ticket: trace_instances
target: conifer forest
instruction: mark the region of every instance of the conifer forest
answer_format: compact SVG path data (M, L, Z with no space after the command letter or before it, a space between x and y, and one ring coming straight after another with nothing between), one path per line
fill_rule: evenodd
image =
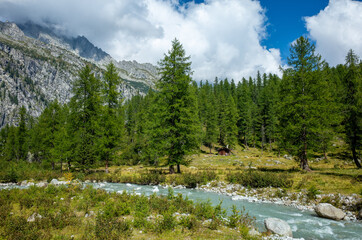
M158 63L160 80L154 89L150 89L146 95L138 95L125 102L118 88L121 80L114 65L110 63L103 73L93 73L91 66L85 66L79 73L78 78L73 84L73 96L68 104L62 105L55 101L50 103L38 118L31 118L24 107L19 108L18 120L15 126L7 126L0 130L0 159L2 168L8 168L21 162L30 161L50 169L86 171L90 168L104 166L107 172L109 166L126 164L135 165L140 164L153 166L166 165L171 173L180 172L180 165L189 165L189 155L200 152L200 147L205 146L211 152L220 147L232 149L239 146L246 150L250 148L257 148L264 152L273 152L277 154L290 154L303 170L310 171L309 162L310 154L319 154L327 158L334 141L343 140L348 146L349 152L346 158L351 158L357 168L361 168L362 132L362 62L352 49L346 54L345 62L331 68L323 57L315 53L315 47L307 38L301 37L291 45L287 68L283 68L281 76L265 73L239 79L210 79L197 82L192 79L191 59L177 39L172 42L172 47Z

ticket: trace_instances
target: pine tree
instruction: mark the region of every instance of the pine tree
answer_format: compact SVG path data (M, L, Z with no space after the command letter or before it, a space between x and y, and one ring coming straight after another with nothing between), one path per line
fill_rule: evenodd
M100 142L100 152L102 160L105 162L105 170L108 174L108 169L109 161L113 160L115 156L116 151L120 144L121 140L123 121L121 117L120 111L121 105L120 97L120 93L118 90L121 81L116 69L113 63L107 64L107 69L104 75L102 86L102 92L104 100L105 106L103 107L102 124L102 132Z
M156 137L153 141L161 141L163 146L162 149L168 157L168 165L171 173L174 173L174 166L177 165L177 172L180 173L180 164L186 164L185 158L188 153L197 148L199 143L198 136L199 128L197 102L195 90L191 84L191 66L190 57L185 55L185 51L179 41L176 39L172 41L172 48L159 63L159 73L161 77L157 86L159 90L158 98L157 102L158 106L157 117L159 119Z
M101 84L100 80L92 73L90 68L88 65L79 72L79 78L74 82L72 91L74 95L71 99L70 104L70 115L71 131L73 136L71 150L72 148L74 158L78 164L78 167L84 171L87 168L96 161L98 144L97 140L99 136L99 117L101 110L100 90Z
M17 160L26 160L27 154L27 149L28 145L27 140L28 133L26 125L26 120L27 116L25 107L23 106L22 106L19 111L19 119L16 137L16 145L17 147L16 152Z
M216 143L218 135L217 114L215 106L216 106L215 97L212 90L211 86L207 83L206 86L208 86L207 89L205 97L206 100L205 105L205 112L204 123L205 131L204 140L204 144L210 148L210 154L214 143Z
M38 126L35 129L35 134L37 135L35 139L40 145L38 150L43 156L46 160L50 161L53 171L55 168L55 157L53 153L56 143L55 142L55 135L59 130L61 122L60 111L61 107L57 100L49 105L43 112L39 118Z
M238 85L238 114L239 118L237 126L238 126L239 136L239 140L243 139L244 145L246 149L247 147L247 150L252 139L253 130L252 132L253 125L253 118L252 113L253 103L251 95L251 91L248 82L245 78L243 78L242 83Z
M358 159L357 152L358 148L362 146L362 80L362 71L361 73L362 64L359 64L359 60L357 55L351 49L346 56L346 62L347 72L343 79L345 89L344 106L345 117L344 122L346 137L346 141L349 145L351 150L353 159L357 167L361 169L361 164Z
M316 144L319 144L317 135L325 129L328 120L325 116L330 113L327 100L328 90L325 79L321 78L320 70L321 64L321 57L315 54L315 46L309 42L309 40L301 36L290 48L291 55L288 59L288 64L293 68L285 70L281 84L281 89L280 122L284 144L288 150L294 152L300 160L301 168L304 170L310 171L307 154L309 149L313 149Z

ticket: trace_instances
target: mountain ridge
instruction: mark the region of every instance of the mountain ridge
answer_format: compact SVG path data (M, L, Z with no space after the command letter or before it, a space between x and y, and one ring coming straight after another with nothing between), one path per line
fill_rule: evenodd
M123 99L128 99L137 94L145 94L149 88L154 88L155 83L158 79L157 71L156 67L151 64L142 64L135 61L116 61L107 53L96 47L84 37L79 37L78 50L74 49L61 38L50 32L46 32L39 31L36 38L30 37L14 23L8 22L0 22L0 129L7 124L16 124L17 120L17 111L20 106L25 106L29 114L34 117L38 117L48 103L56 99L61 103L67 103L72 96L71 89L72 83L77 77L79 70L87 64L92 65L94 72L99 76L101 76L106 64L113 62L118 69L120 77L124 80L119 89L122 93ZM88 58L80 56L80 52L86 52L88 47L89 53Z

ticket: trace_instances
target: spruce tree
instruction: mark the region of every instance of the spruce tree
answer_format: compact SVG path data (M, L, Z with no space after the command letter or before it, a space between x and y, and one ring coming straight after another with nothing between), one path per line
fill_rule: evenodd
M191 66L190 57L185 55L185 51L179 41L176 39L172 41L172 47L159 63L159 73L161 77L157 87L159 91L157 102L158 111L157 112L157 118L159 119L157 133L153 141L160 141L162 144L162 149L168 157L168 164L170 173L174 173L174 166L177 165L177 172L180 173L180 164L188 164L185 160L186 155L198 147L199 142L198 137L199 126L196 94L194 89L191 84Z

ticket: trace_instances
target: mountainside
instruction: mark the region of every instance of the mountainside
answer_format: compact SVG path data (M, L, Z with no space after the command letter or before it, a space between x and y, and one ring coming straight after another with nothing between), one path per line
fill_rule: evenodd
M120 77L124 80L120 90L124 98L127 99L136 94L144 94L158 79L156 67L150 64L140 64L136 62L125 61L117 62L109 55L89 42L85 37L78 37L74 38L58 35L48 28L41 27L31 23L20 25L21 29L14 23L4 22L0 22L0 128L8 123L12 124L16 123L17 113L20 106L24 105L28 111L33 116L39 116L48 103L56 99L62 103L68 102L72 95L71 90L72 83L77 77L78 71L87 64L92 64L94 70L99 77L106 64L112 61L118 69Z

